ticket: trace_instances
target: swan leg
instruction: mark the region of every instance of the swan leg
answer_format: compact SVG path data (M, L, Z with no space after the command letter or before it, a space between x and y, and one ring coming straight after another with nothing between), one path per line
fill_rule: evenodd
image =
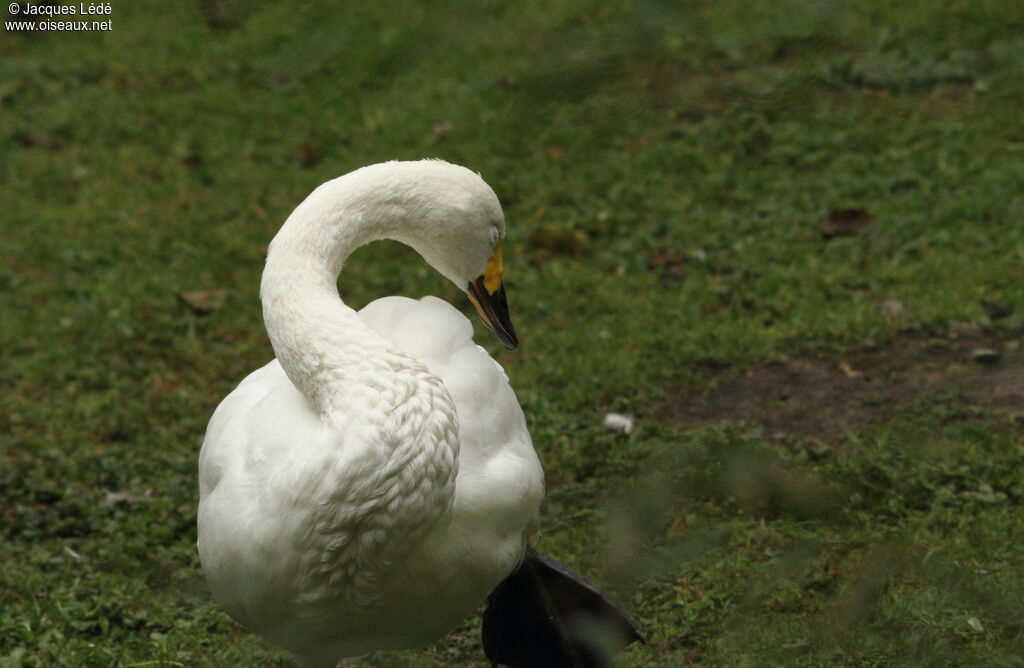
M584 577L564 564L528 549L521 566L491 593L483 619L483 642L485 653L493 666L504 665L513 668L607 668L616 653L634 641L643 640L636 626L608 595Z

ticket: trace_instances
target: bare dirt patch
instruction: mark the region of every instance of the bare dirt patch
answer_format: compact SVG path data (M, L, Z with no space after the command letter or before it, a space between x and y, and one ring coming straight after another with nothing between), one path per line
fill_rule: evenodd
M997 410L1024 408L1024 356L1015 346L968 333L951 339L903 338L881 348L853 350L838 358L793 358L783 362L762 365L724 379L702 392L679 392L671 395L660 411L661 417L693 427L707 426L724 420L760 422L769 437L801 436L833 444L842 443L848 431L856 432L888 417L893 411L923 400L943 401L959 407L977 406Z

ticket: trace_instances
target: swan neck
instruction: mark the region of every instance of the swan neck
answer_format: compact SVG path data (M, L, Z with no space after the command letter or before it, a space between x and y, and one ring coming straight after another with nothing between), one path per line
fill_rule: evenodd
M265 325L277 358L291 381L327 418L350 398L351 388L370 378L382 360L395 369L406 356L393 350L385 339L365 325L356 312L344 303L337 290L337 280L346 259L357 248L371 241L389 236L388 226L379 224L379 220L361 215L338 179L325 184L316 190L294 211L270 245L261 287Z
M458 419L449 391L420 361L397 349L340 299L336 282L348 255L361 245L384 237L415 244L417 238L404 223L412 219L409 207L416 203L399 188L383 186L359 171L322 185L295 209L269 247L261 291L266 329L278 359L289 379L317 410L332 437L327 439L343 466L317 472L344 494L334 494L318 510L327 526L345 527L333 534L330 547L322 550L326 565L311 576L312 589L333 601L341 597L361 605L374 605L391 568L411 545L450 515L458 472ZM334 573L356 573L352 578L333 578ZM347 535L346 541L333 541L333 535Z

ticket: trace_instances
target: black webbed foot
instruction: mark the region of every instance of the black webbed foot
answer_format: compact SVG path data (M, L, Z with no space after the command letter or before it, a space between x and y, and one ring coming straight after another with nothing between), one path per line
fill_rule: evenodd
M483 619L483 647L492 666L504 665L513 668L606 668L617 653L632 642L643 639L633 622L602 590L566 565L528 549L521 566L491 593Z

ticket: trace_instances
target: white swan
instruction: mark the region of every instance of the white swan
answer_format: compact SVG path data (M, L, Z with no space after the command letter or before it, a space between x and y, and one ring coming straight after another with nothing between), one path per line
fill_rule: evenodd
M295 653L305 666L334 666L338 659L375 650L417 647L442 636L466 617L523 561L543 494L543 474L517 400L501 367L471 341L472 326L455 308L438 299L383 298L356 313L340 300L335 281L347 256L360 245L385 237L409 244L439 272L467 291L479 314L508 348L517 344L501 284L501 243L506 227L497 197L476 173L440 160L385 163L366 167L321 185L293 212L270 245L261 287L265 325L278 358L247 377L218 407L209 424L200 456L199 554L213 597L242 625ZM496 662L511 653L492 640L488 652ZM517 613L501 609L491 627ZM592 665L583 663L535 663L529 665ZM488 636L504 638L504 630L491 630Z

